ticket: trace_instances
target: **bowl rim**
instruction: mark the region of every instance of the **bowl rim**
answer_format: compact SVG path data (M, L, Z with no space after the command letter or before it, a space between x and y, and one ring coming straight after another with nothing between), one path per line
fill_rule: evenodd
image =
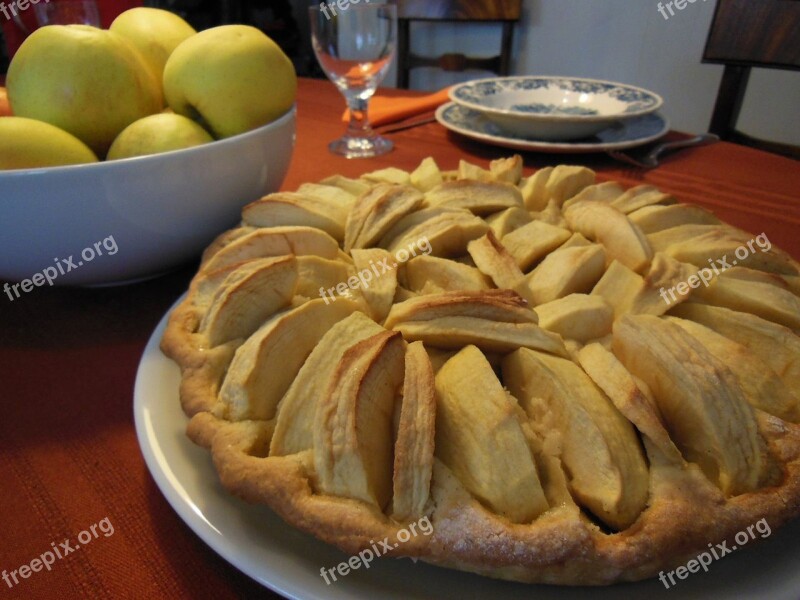
M626 120L643 116L657 111L663 106L664 100L660 95L647 89L636 86L609 80L553 75L522 75L520 76L492 77L472 80L455 85L450 88L448 93L451 100L455 103L488 115L503 116L534 121L569 122L583 123ZM559 80L565 80L573 82L600 83L645 93L653 97L656 101L655 105L641 110L609 115L540 114L490 107L456 97L457 93L461 89L483 83L524 80L526 79Z
M120 169L135 163L144 166L149 162L155 163L165 158L181 153L187 156L209 152L212 147L221 150L225 146L235 144L250 137L256 137L273 129L277 129L296 119L297 107L296 101L290 109L274 120L256 128L239 134L192 147L154 154L137 156L114 160L99 160L98 162L56 166L19 169L0 170L0 180L33 175L56 174L79 171L92 172L104 169Z

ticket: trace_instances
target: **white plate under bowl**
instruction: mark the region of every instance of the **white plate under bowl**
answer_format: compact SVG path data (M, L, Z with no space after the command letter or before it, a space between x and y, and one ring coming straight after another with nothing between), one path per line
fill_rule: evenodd
M658 94L635 86L603 80L557 76L519 76L481 79L463 83L452 87L449 92L451 100L462 106L481 112L507 134L549 141L567 141L594 135L617 122L626 121L654 113L663 105L663 100Z
M612 125L590 137L567 142L554 142L508 135L482 113L451 102L438 108L436 114L437 121L448 129L472 139L489 144L517 150L550 153L591 153L625 149L643 145L659 139L668 133L670 126L668 119L656 113Z
M369 569L360 569L326 586L319 569L332 568L348 558L345 554L287 525L266 507L248 505L227 493L220 484L208 451L193 445L184 434L187 420L180 407L178 389L180 381L179 368L157 348L167 323L166 314L152 335L143 354L137 374L134 395L134 417L140 447L155 482L181 519L206 543L232 565L265 586L295 600L348 600L357 599L406 600L453 600L474 599L505 600L625 600L636 597L651 600L729 600L733 599L796 600L800 594L800 550L796 541L800 533L800 519L756 546L739 551L711 564L709 572L694 574L668 590L656 579L601 588L589 588L528 585L499 581L403 559L377 559Z

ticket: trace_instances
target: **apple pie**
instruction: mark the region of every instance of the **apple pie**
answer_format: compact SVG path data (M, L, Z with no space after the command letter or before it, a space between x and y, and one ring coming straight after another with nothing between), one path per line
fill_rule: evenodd
M353 179L337 176L265 197L243 208L241 225L219 236L206 251L186 297L171 314L161 349L181 367L180 400L189 419L187 435L210 452L223 487L247 502L266 504L290 524L353 555L388 537L391 554L508 580L575 585L600 585L647 578L683 563L763 518L774 529L800 512L800 266L767 239L725 224L709 212L645 185L626 189L578 165L544 168L525 178L519 155L482 166L465 163L445 172L429 157L410 173L392 167ZM404 540L397 534L412 522L428 517L434 532Z

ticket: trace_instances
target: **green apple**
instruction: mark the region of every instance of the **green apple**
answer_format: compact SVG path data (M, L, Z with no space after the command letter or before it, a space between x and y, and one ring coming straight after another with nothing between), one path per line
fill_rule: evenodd
M165 10L146 7L136 7L128 10L120 14L112 23L109 29L129 40L139 51L150 67L159 82L162 81L164 65L175 48L182 42L197 33L189 24L176 14Z
M36 168L98 162L98 158L89 147L72 135L63 130L44 122L17 116L0 117L0 170Z
M11 61L7 77L7 87L12 110L15 115L44 121L61 128L82 140L99 156L103 156L116 136L131 123L147 115L159 112L163 106L161 89L139 52L124 38L115 33L84 25L56 25L39 28L26 39Z
M143 118L133 123L120 133L111 146L107 156L107 160L113 160L162 153L191 147L212 142L213 138L198 124L181 115L165 113L161 113Z
M295 70L290 60L270 38L254 27L242 25L225 25L202 31L183 42L174 51L165 65L163 82L165 96L169 105L175 112L203 122L217 138L228 137L254 129L278 118L291 109L295 100L297 84Z

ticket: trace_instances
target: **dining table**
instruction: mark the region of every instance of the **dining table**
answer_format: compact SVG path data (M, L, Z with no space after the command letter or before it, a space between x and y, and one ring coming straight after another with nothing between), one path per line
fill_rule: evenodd
M195 261L164 275L138 283L108 287L42 287L14 301L0 296L0 572L0 599L139 598L276 598L281 597L234 568L201 540L171 507L150 475L137 439L132 408L134 383L143 350L158 322L186 289L199 264ZM755 235L766 233L772 243L800 259L800 162L735 144L720 142L708 146L685 149L666 157L658 168L643 171L602 154L562 154L522 153L526 174L547 166L562 164L584 165L596 171L599 181L616 180L626 187L648 183L674 195L680 202L695 203L712 210L722 219ZM290 169L280 189L287 190L337 174L351 177L390 166L412 171L424 157L432 156L442 169L456 169L461 159L486 167L489 161L515 152L463 138L434 121L386 134L396 143L393 151L377 158L349 160L330 153L326 144L342 134L344 102L338 90L327 80L300 79L297 95L297 136ZM60 544L92 529L95 537L77 550ZM66 555L45 568L36 558L59 549ZM415 95L420 92L380 89L383 96ZM668 139L678 139L687 134L670 131ZM6 577L16 570L16 583Z

